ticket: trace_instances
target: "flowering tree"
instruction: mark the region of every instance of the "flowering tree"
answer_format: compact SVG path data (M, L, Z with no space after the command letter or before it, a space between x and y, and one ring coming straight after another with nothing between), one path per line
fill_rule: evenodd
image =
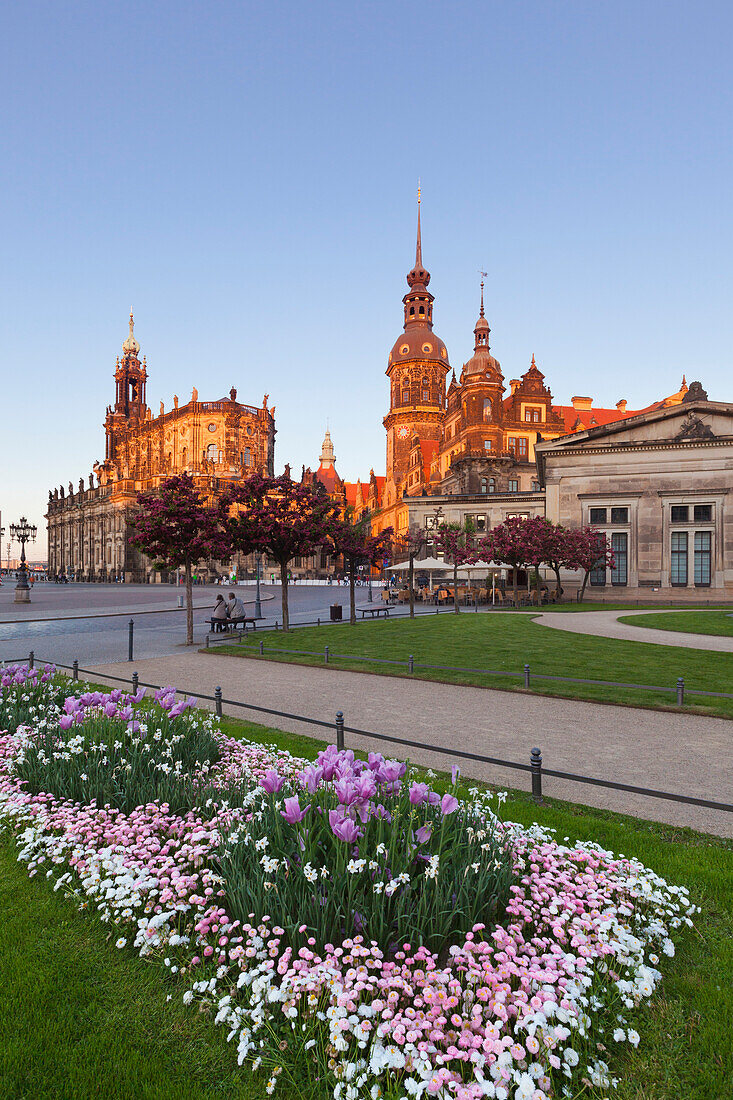
M442 553L453 565L454 601L454 609L457 614L460 610L457 595L457 586L458 582L457 573L458 567L471 559L472 553L470 545L472 541L473 529L471 523L467 522L463 525L456 523L444 523L439 525L433 536L437 552Z
M502 524L497 525L479 544L480 554L487 559L508 565L513 569L513 594L515 607L518 601L517 582L517 570L528 565L530 560L536 553L533 536L529 535L525 529L526 519L517 517L508 519Z
M427 543L427 531L423 528L413 525L396 540L395 547L397 552L406 556L409 563L408 577L410 617L414 618L414 560Z
M593 527L567 529L565 533L565 558L563 563L568 569L584 569L584 577L578 601L582 602L591 570L595 568L613 569L615 565L615 558L609 541L604 533Z
M371 567L379 562L391 547L392 527L388 528L379 534L372 537L368 523L364 520L356 523L348 516L336 524L330 536L330 541L335 554L343 557L349 577L350 595L350 621L352 625L356 623L355 592L356 571L359 565L367 564Z
M293 481L287 473L276 478L256 473L226 493L222 500L221 505L232 547L246 554L256 551L264 552L280 566L283 630L289 630L288 587L288 567L293 558L311 554L321 545L328 542L338 526L338 508L328 497L322 487L306 485Z
M192 566L204 558L224 559L231 555L231 546L217 509L207 506L190 476L185 474L165 479L156 495L139 494L137 498L140 509L132 523L131 545L154 560L156 568L183 568L185 577L187 634L186 645L193 645Z

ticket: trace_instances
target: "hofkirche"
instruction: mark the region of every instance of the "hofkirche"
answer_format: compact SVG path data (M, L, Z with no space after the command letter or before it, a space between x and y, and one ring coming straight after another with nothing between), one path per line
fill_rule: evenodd
M190 401L181 407L176 395L172 409L166 412L161 401L159 415L154 417L146 402L147 364L134 333L133 311L129 317L129 332L115 366L115 404L107 407L104 425L106 441L104 462L95 463L86 487L82 478L75 492L73 482L49 492L47 519L50 575L72 576L79 580L113 580L138 581L163 578L129 543L129 525L135 510L137 493L153 491L168 477L188 471L198 486L211 495L222 491L225 486L256 471L274 473L275 408L269 408L266 394L261 408L237 402L237 389L231 388L228 398L202 402L195 388Z

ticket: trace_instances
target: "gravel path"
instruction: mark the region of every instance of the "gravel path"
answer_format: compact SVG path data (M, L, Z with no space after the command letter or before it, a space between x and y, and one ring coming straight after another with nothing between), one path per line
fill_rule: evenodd
M728 637L660 630L618 622L618 618L634 615L646 615L652 612L648 609L636 611L625 610L566 613L541 613L533 621L542 625L561 630L577 633L672 646L733 653L733 638ZM668 609L653 613L675 613L680 609Z
M532 746L540 746L546 767L729 803L733 802L733 765L730 752L731 723L727 720L450 685L190 652L174 656L94 667L95 676L102 680L105 673L128 678L136 668L142 681L160 685L171 683L193 694L213 694L215 685L222 686L224 697L331 722L339 709L345 713L345 725L420 741L424 747L401 752L399 746L347 733L346 745L409 757L425 765L446 769L452 757L430 751L430 743L522 763L528 762ZM547 795L696 829L733 838L733 814L545 777L544 790ZM529 789L529 774L465 760L461 765L466 774L500 784ZM329 731L287 719L225 706L225 712L286 730L329 739Z

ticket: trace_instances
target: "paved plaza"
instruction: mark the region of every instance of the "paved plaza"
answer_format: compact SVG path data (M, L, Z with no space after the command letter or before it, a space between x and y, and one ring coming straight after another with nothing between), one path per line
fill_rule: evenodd
M347 733L346 745L409 757L430 767L447 769L452 757L430 752L430 743L522 763L529 762L531 748L540 745L546 767L729 803L733 784L733 764L729 753L730 723L726 720L427 682L189 652L170 657L135 662L141 680L158 685L171 684L191 693L213 694L215 686L222 686L224 697L321 720L333 720L340 709L348 726L423 742L424 749L401 751L399 746ZM694 828L724 836L733 836L733 814L547 778L544 793L555 797ZM495 783L529 789L528 774L467 761L461 765L466 774ZM329 739L329 731L288 719L227 707L225 712L284 730ZM126 663L96 666L95 675L130 676L131 665Z
M543 613L534 618L537 623L551 628L575 633L672 646L733 653L733 637L707 635L655 629L648 627L641 627L617 621L623 617L649 614L651 609L635 610L630 609L587 612ZM680 609L660 609L652 609L659 614L674 613ZM704 613L704 609L696 609L697 614Z
M18 605L13 602L15 581L5 577L0 592L0 661L26 656L32 648L41 658L69 664L76 657L81 663L122 660L127 656L129 619L134 619L134 650L136 657L145 658L177 653L185 646L185 609L177 609L178 596L184 596L184 590L170 585L35 584L30 605ZM342 604L344 617L348 617L349 587L295 584L289 588L290 622L297 623L315 619L328 620L330 604ZM194 639L202 646L207 632L207 619L218 595L229 592L228 586L195 586L194 591ZM262 626L266 627L282 621L280 586L262 585ZM248 615L252 615L255 593L254 586L242 585L235 589L245 603ZM368 598L367 588L357 588L357 606L366 605ZM381 591L374 586L373 601L381 601ZM405 614L405 608L394 609L393 614Z

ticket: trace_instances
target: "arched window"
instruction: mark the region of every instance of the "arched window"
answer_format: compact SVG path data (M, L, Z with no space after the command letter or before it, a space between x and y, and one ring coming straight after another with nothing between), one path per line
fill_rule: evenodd
M411 306L409 312L410 316L414 316L415 312L415 310L414 306Z
M486 493L487 491L487 478L482 478L481 481L481 493Z
M483 417L485 421L491 421L493 412L492 403L489 398L485 398L483 402Z
M495 478L491 477L489 480L489 491L490 493L494 493L496 488L495 483Z
M410 398L409 386L406 386L403 382L402 399L402 404L405 405L409 404Z
M206 458L210 461L217 462L219 457L218 448L216 443L210 443L207 447L206 454Z
M425 310L424 306L420 306L419 309L419 314L424 316Z
M244 466L248 467L252 465L251 450L249 447L245 447L244 454Z

